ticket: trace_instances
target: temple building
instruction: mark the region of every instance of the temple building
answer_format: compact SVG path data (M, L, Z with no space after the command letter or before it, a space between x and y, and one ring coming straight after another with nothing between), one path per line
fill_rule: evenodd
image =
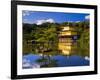
M75 27L66 26L62 26L62 30L60 31L58 35L59 37L59 42L58 47L60 51L63 55L69 55L75 53L77 50L77 42L78 34L76 30L75 31Z

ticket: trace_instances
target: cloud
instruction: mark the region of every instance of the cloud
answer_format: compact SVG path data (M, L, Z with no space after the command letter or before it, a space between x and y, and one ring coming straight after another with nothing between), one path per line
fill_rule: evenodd
M29 16L30 15L29 11L23 11L23 14L21 15L25 16Z
M47 19L46 22L52 23L56 22L54 20L50 18L51 19Z
M38 25L42 25L41 24L45 23L45 20L39 20L35 23Z
M76 21L76 23L82 22L80 21Z
M39 20L37 20L36 23L38 25L40 25L47 22L50 23L54 23L56 22L52 19L51 18L44 20L45 19Z
M85 19L88 20L90 19L90 15L85 16Z
M25 18L24 20L23 18L23 23L33 24L33 21L30 20Z
M25 22L29 21L27 20L29 19L24 19Z

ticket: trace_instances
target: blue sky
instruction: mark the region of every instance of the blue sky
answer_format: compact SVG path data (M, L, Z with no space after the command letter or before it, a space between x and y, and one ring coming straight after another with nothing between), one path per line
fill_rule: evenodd
M45 22L55 23L59 23L66 22L68 21L69 22L77 22L82 21L89 20L89 14L77 13L70 13L56 12L44 12L30 11L26 11L28 10L22 12L22 17L23 23L27 23L34 24L32 23L41 24Z

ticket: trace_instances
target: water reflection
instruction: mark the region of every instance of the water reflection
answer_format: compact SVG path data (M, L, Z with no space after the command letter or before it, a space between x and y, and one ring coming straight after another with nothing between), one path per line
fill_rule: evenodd
M23 58L23 69L36 68L51 67L62 67L77 66L89 66L89 59L87 59L84 57L74 55L72 56L67 56L59 55L51 56L45 55L44 57L40 55L28 54L29 55L24 55Z
M24 49L23 52L24 50L23 54L24 52L23 57L23 69L39 68L54 67L63 67L78 66L89 66L89 58L88 54L89 54L88 52L84 50L86 52L82 53L84 52L78 50L78 46L76 46L76 43L74 47L73 46L69 47L66 48L69 48L69 50L64 52L63 51L65 50L66 46L62 47L62 44L65 45L64 43L60 43L58 46L58 43L48 42L49 43L40 42L36 43L38 42L34 43L28 43L26 47L25 45L26 48L23 48L27 50L27 52L26 54ZM61 47L61 50L59 50L60 48L57 48L60 46Z

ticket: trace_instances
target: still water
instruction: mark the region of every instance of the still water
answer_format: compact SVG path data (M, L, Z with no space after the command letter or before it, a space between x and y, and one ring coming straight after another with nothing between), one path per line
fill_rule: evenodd
M48 60L48 57L45 56L43 60L41 55L27 54L29 55L24 55L23 58L22 62L23 61L22 63L23 69L40 68L45 67L63 67L78 66L89 66L89 62L90 62L88 57L83 57L75 55L70 56L66 56L60 55L50 56Z

